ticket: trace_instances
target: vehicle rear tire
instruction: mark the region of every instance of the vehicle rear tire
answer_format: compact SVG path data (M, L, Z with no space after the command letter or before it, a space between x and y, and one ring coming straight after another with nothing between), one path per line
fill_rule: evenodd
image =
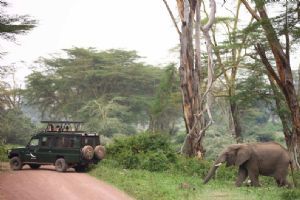
M96 146L94 151L97 158L101 160L105 157L106 151L105 147L101 145L97 145L99 146Z
M91 160L94 156L94 150L92 146L88 145L84 146L82 149L82 153L83 157L87 160Z
M67 170L68 166L64 158L58 158L55 163L55 167L56 171L61 172L65 172Z
M13 170L21 170L23 166L23 164L20 158L15 156L16 157L11 158L10 161L10 168Z
M39 164L29 164L30 168L32 169L36 169L40 168L41 165Z

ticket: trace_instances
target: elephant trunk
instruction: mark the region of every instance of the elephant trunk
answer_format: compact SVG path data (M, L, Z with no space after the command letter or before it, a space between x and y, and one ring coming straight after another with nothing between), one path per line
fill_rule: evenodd
M205 184L214 176L216 171L220 165L224 162L225 162L225 156L223 155L221 155L215 162L213 166L210 169L208 173L203 182Z
M219 166L214 165L213 168L212 166L208 173L203 182L205 185L211 178L212 177L214 176L216 171Z

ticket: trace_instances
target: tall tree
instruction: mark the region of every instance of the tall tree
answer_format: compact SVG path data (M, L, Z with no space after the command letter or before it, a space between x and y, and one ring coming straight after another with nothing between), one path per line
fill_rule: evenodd
M163 70L157 67L149 66L137 61L139 57L135 51L109 50L105 51L98 51L94 49L73 48L71 49L66 49L67 56L63 58L59 57L55 57L48 59L41 59L39 63L39 68L27 77L27 88L25 94L27 104L38 108L42 114L42 118L67 119L81 119L87 122L86 124L94 131L95 127L107 130L107 135L111 136L114 129L119 133L121 128L120 123L124 126L128 126L128 130L132 130L129 126L149 124L149 108L160 82ZM114 122L115 128L109 128L106 122Z
M183 116L184 118L187 135L181 150L183 154L190 156L200 155L204 156L205 150L202 144L206 129L211 125L212 121L210 110L210 91L213 80L213 70L212 47L211 40L209 34L209 32L215 19L216 5L214 0L210 0L210 13L206 24L200 26L201 18L200 11L202 0L177 0L177 6L181 24L181 32L179 29L172 13L168 5L166 0L163 0L170 14L180 38L180 63L179 72L182 97ZM206 48L208 57L207 82L205 90L201 90L201 85L204 81L203 71L204 69L201 63L200 38L200 34L201 30L206 42Z
M287 143L291 145L288 147L290 152L292 153L294 162L299 169L300 167L299 163L300 155L300 110L296 92L294 85L291 67L290 62L290 50L289 37L290 37L288 33L285 34L285 47L279 42L278 36L272 24L270 19L267 14L266 9L265 1L261 0L254 0L256 10L252 9L248 2L246 0L242 0L243 3L248 10L251 15L260 23L264 31L270 48L275 61L277 72L274 69L266 54L264 47L259 43L255 45L257 51L270 76L274 79L281 90L284 96L291 114L292 124L292 134L287 139L286 137Z
M213 27L212 31L212 35L214 48L214 52L216 56L216 63L218 68L221 72L221 74L217 76L224 86L224 91L228 97L229 109L229 120L230 128L235 139L238 144L243 141L242 130L240 119L240 110L237 101L236 94L236 90L238 78L238 72L240 68L244 66L243 60L244 62L247 57L246 51L242 51L249 47L250 40L249 39L249 33L241 32L239 22L240 24L240 17L241 1L237 1L235 11L233 14L233 17L223 17L217 18L216 23ZM250 18L248 24L249 27L252 23L254 18ZM226 37L224 40L224 31L225 33Z
M177 130L176 125L181 115L181 103L179 83L178 71L174 64L170 64L172 65L167 66L164 72L163 76L156 93L155 98L151 104L149 111L150 112L149 131L154 132L162 132L171 134L175 134Z

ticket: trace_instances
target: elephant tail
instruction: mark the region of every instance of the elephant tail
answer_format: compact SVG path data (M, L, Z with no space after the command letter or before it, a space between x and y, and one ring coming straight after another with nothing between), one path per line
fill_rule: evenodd
M292 179L294 187L297 187L297 182L295 181L294 172L293 162L291 159L289 163L290 167L292 176Z

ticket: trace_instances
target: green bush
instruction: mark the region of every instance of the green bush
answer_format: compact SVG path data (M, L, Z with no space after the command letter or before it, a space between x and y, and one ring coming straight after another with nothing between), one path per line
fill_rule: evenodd
M167 157L164 152L160 151L156 152L149 152L142 157L144 157L142 163L141 167L149 171L164 171L169 169L170 163L169 159Z
M173 167L173 171L176 172L190 176L199 176L203 178L205 176L209 169L211 165L211 163L205 160L199 160L195 158L188 158L180 155L178 156L177 157L177 162L175 163Z
M151 171L164 171L170 168L171 165L177 161L176 155L174 150L172 149L170 141L167 136L162 134L143 133L131 136L116 138L112 144L108 145L107 150L108 154L107 158L117 161L120 166L127 169L143 169Z
M8 160L7 155L7 151L6 153L7 150L4 145L0 144L0 162L7 161Z
M188 176L196 176L204 178L212 165L212 161L203 160L199 160L195 158L188 158L175 153L175 151L172 147L169 139L166 135L158 134L143 133L136 135L116 138L113 143L107 146L107 159L111 160L117 164L114 165L127 169L142 169L150 171L170 171L174 173L184 174ZM219 180L234 180L237 172L235 168L226 168L222 165L215 176Z

